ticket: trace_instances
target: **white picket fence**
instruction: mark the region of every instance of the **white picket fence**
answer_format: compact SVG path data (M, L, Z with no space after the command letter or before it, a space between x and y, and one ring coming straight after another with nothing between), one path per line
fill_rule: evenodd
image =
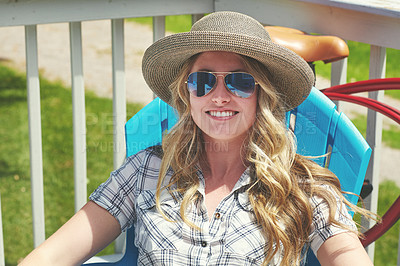
M344 39L371 44L370 71L370 78L385 77L386 47L400 49L400 4L389 0L391 9L369 6L368 1L363 1L363 7L354 0L355 4L350 1L306 0L178 0L95 0L0 0L0 27L25 26L26 69L28 97L31 176L34 248L45 240L45 231L43 193L42 133L40 106L40 89L38 64L37 25L61 22L68 22L70 35L71 74L73 109L74 162L75 198L75 209L77 210L87 201L86 184L86 136L85 101L82 60L82 36L81 25L83 21L107 19L112 21L112 43L114 142L114 147L124 147L124 128L126 113L126 97L124 48L124 19L132 17L145 17L149 16L154 18L153 35L155 41L163 36L165 31L165 15L192 14L193 20L197 20L203 14L221 10L237 11L251 15L264 24L286 26L317 33L335 35ZM367 140L374 150L367 176L374 184L374 191L368 201L371 210L376 212L377 204L379 178L378 174L382 124L382 118L374 112L368 112L368 121ZM332 85L346 83L347 59L332 64ZM116 148L114 152L114 168L118 167L126 155L123 150ZM4 265L4 257L2 231L0 231L0 265ZM116 253L123 251L123 243L121 239L116 246ZM368 96L380 100L384 95L380 92ZM373 245L368 251L373 258ZM384 1L369 1L374 3Z

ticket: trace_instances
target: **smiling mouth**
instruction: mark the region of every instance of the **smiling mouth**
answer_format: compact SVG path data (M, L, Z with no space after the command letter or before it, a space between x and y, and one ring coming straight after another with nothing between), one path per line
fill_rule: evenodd
M215 117L231 117L237 114L239 112L231 111L208 111L207 113L212 116Z

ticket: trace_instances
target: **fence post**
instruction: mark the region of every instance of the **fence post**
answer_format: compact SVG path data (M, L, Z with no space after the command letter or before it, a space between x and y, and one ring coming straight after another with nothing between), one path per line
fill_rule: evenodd
M4 266L5 265L4 248L3 230L2 220L2 216L1 199L1 193L0 195L0 266Z
M165 36L165 16L154 16L153 19L153 42L155 42ZM154 92L153 94L153 98L156 98L157 96Z
M75 213L87 202L87 166L86 143L86 132L85 97L85 92L83 74L82 49L82 45L81 22L72 22L69 24L70 28L71 74L73 113L73 135L74 157L74 179L75 201Z
M125 146L125 128L124 126L126 122L126 91L124 49L124 19L111 19L112 35L112 62L113 84L113 151L114 157L113 164L115 169L119 168L123 162L126 155ZM125 234L123 234L117 238L115 242L115 253L123 253L125 245Z
M347 66L348 60L349 59L345 58L344 59L337 61L331 63L331 86L342 85L340 84L345 84L347 80ZM334 101L337 107L337 110L340 111L340 101Z
M43 170L42 147L41 114L39 75L38 66L37 32L37 25L26 25L25 30L26 56L27 87L28 101L29 138L30 148L31 189L32 191L32 209L33 229L34 247L39 246L45 239L44 203L43 184Z
M192 17L192 25L199 20L205 15L203 14L193 14Z
M400 265L400 234L399 232L398 246L397 261L397 265Z
M157 16L153 17L153 42L155 42L165 36L165 16Z
M371 159L366 174L366 179L369 179L373 187L373 191L365 200L366 208L373 212L377 213L379 185L379 166L381 150L382 130L382 115L368 108L366 140L372 149ZM372 79L385 77L386 59L386 48L371 45L370 64L370 69L369 78ZM384 95L384 90L376 92L369 92L369 98L381 101ZM374 257L375 243L371 243L366 249L372 261L374 261ZM362 219L362 226L367 229L372 227L375 223L374 221Z

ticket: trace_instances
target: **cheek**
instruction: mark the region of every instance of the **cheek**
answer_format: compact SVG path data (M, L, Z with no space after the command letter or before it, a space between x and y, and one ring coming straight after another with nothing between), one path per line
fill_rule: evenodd
M201 118L201 113L202 105L199 99L193 99L191 96L190 98L190 107L191 115L195 123L198 125L199 122Z
M252 108L246 115L245 119L246 119L245 123L247 128L249 128L253 126L256 120L256 110Z
M257 109L257 99L256 96L253 100L252 98L251 101L247 103L247 104L244 108L244 109L246 113L245 117L249 124L253 124L255 122Z

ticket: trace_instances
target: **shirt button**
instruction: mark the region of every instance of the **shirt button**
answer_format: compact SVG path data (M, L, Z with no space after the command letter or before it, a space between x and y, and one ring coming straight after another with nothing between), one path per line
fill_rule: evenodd
M221 215L218 211L216 214L215 212L215 217L216 219L220 219L221 217Z
M202 241L201 244L202 247L206 247L207 246L207 242L206 241Z

